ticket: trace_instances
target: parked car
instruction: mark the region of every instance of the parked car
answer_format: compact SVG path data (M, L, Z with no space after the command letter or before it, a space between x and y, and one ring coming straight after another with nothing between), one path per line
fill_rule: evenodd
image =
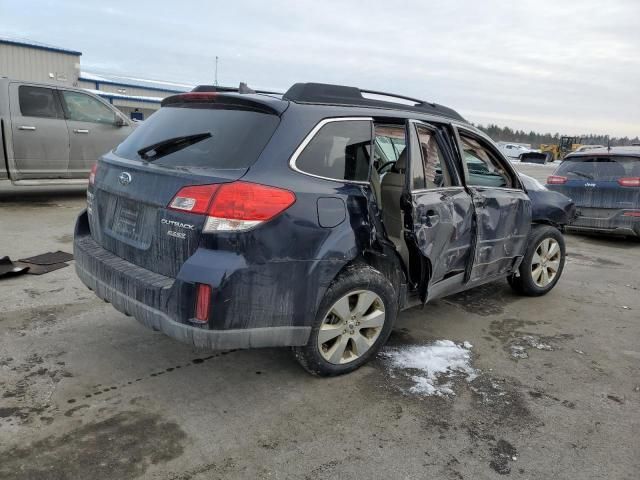
M539 152L540 151L525 146L520 144L509 143L499 142L497 145L503 155L511 159L520 159L522 154L527 153Z
M518 292L531 296L547 294L559 281L565 261L565 245L560 229L574 213L572 202L556 193L535 195L536 208L522 180L490 139L449 108L439 105L396 96L349 87L320 84L295 84L282 96L217 92L214 86L166 98L161 108L93 169L87 194L87 209L77 220L74 242L77 275L89 288L120 311L183 342L210 349L291 346L303 367L316 375L336 375L354 370L371 358L387 340L399 311L505 277ZM554 211L562 197L564 212Z
M636 236L640 236L640 146L592 149L567 155L551 177L546 180L548 188L561 193L573 199L577 207L577 217L570 224L571 229Z
M601 145L582 145L575 150L576 153L584 152L589 150L606 148L605 146Z
M132 131L133 127L123 114L102 99L81 89L11 80L7 78L0 78L0 130L2 146L0 150L0 183L19 185L86 184L89 172L99 156L115 147Z

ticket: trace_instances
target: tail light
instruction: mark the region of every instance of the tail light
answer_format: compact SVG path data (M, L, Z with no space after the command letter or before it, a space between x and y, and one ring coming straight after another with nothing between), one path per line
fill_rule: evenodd
M623 213L623 216L640 218L640 211L627 211Z
M220 185L198 185L196 186L188 186L181 189L172 200L169 206L170 209L188 212L198 214L207 214L209 207L214 196Z
M161 102L161 106L165 106L178 103L206 103L215 102L216 98L219 95L215 92L188 92L167 97Z
M206 323L209 318L210 310L211 294L212 290L210 285L197 283L196 286L196 293L195 314L194 316L196 321L200 323Z
M568 180L568 178L563 176L552 175L547 178L547 184L550 185L558 185L565 184Z
M640 177L622 177L624 178L619 178L617 181L620 186L627 187L640 187Z
M92 167L90 171L89 178L89 183L90 185L94 185L95 183L95 181L97 169L98 164L96 162Z
M247 230L270 220L291 206L296 200L294 193L284 189L241 181L223 184L190 186L181 189L172 200L168 208L207 216L203 232L240 231Z

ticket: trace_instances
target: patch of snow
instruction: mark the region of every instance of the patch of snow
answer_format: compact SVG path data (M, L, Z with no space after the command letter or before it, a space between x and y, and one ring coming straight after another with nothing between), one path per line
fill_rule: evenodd
M549 345L542 342L539 337L528 335L524 335L526 336L522 336L522 340L525 342L531 347L541 350L551 351L554 349Z
M551 168L552 168L556 169L560 162L549 162L542 164L544 163L523 162L518 159L509 159L509 160L513 165L517 167L519 165L535 166Z
M517 359L525 359L529 357L526 349L533 348L546 351L553 351L553 347L550 345L543 342L540 337L532 335L524 335L514 340L510 346L511 356Z
M409 392L422 395L434 395L438 396L455 395L450 380L453 376L464 376L469 382L477 377L477 372L471 365L471 354L470 350L472 346L468 341L460 345L448 340L439 340L430 345L388 349L381 354L390 361L391 375L401 372L414 383Z
M525 347L524 347L520 345L511 345L510 349L511 351L511 356L515 358L521 359L525 359L529 357L526 351Z

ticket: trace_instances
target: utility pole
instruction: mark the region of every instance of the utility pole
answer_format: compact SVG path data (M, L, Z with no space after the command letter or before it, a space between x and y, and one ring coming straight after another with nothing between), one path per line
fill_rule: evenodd
M216 56L215 59L215 86L218 86L218 56Z

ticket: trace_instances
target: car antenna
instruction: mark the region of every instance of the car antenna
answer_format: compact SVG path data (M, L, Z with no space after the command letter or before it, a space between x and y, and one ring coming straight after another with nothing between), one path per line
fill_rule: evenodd
M607 135L607 150L609 153L611 149L610 144L610 137L611 136Z

